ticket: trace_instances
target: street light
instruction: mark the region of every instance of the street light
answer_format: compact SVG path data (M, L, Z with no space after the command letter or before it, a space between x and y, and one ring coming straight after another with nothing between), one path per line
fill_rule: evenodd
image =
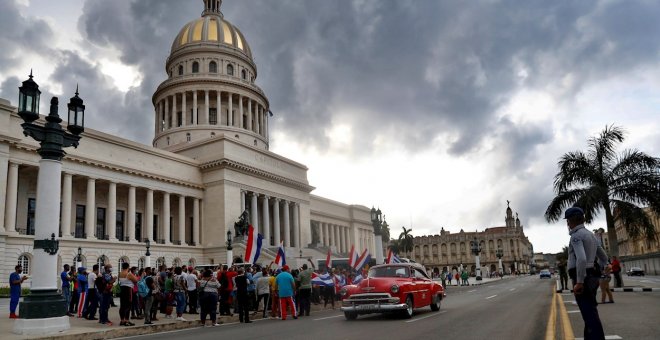
M504 274L503 272L502 259L503 255L503 250L498 245L498 249L496 251L496 257L498 258L499 266L500 276Z
M482 249L476 237L474 237L473 241L469 242L471 243L471 248L472 254L476 255L475 256L476 264L476 280L478 281L482 280L481 274L480 259L479 255Z
M382 243L382 213L380 209L376 210L373 206L371 212L371 220L374 231L375 237L376 264L384 264L384 257Z
M150 240L147 238L145 241L146 252L145 253L145 267L151 267L150 256L151 255L150 250Z
M76 263L76 272L82 265L82 248L80 247L79 246L77 250Z
M233 254L232 239L232 235L231 230L228 230L226 236L226 243L227 249L226 262L227 266L232 264Z
M69 113L68 132L64 130L60 124L62 120L58 114L59 98L53 97L50 102L50 110L44 124L35 123L39 118L39 110L40 90L31 72L28 79L19 87L19 98L18 113L24 122L21 125L24 135L30 137L39 142L40 147L37 151L40 156L37 186L37 205L35 213L35 231L32 286L31 292L20 306L20 319L14 323L14 333L22 335L33 335L52 334L71 328L67 315L67 307L63 296L58 292L57 277L57 252L52 250L59 249L59 241L53 236L59 232L59 215L60 211L62 159L65 155L64 147L77 147L84 128L84 116L85 106L82 99L78 96L78 89L67 106Z

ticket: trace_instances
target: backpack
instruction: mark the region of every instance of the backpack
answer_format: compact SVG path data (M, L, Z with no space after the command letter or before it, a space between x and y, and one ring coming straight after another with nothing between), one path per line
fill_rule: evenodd
M140 297L144 298L149 294L149 290L145 281L145 278L142 279L137 282L137 293Z

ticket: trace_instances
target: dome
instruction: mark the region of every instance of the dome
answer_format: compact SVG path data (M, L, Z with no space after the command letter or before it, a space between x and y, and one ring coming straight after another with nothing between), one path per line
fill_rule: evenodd
M224 19L222 14L219 9L221 2L210 0L205 0L206 7L201 17L190 22L182 28L172 44L171 53L190 45L202 44L208 46L228 47L236 50L242 53L252 60L252 56L251 51L242 33L233 25Z

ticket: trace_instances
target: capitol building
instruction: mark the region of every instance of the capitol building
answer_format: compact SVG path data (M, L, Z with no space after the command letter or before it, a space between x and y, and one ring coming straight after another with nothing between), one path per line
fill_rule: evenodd
M256 83L258 73L248 41L238 28L223 17L220 0L205 0L202 16L187 23L173 41L165 67L167 78L155 90L152 99L153 107L145 110L153 115L153 145L149 146L91 129L85 129L78 149L68 149L62 164L62 176L58 265L73 264L81 247L83 265L111 263L117 267L123 262L145 266L145 241L150 240L151 265L189 265L226 263L227 257L227 235L243 211L249 211L250 222L264 238L260 263L269 263L275 256L275 249L283 240L288 258L325 258L328 247L339 255L347 253L352 245L375 254L375 241L369 207L343 203L311 194L315 188L307 180L307 166L269 151L269 120L271 115L268 97ZM37 142L24 136L17 110L7 99L0 99L0 251L4 263L0 268L0 276L7 278L17 261L23 265L24 273L30 275L35 231L35 214L39 155ZM244 245L235 241L233 255L243 257ZM90 109L112 117L112 108L96 107Z

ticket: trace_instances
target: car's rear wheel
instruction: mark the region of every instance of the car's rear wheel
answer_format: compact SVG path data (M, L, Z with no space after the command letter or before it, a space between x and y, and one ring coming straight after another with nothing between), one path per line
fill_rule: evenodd
M355 312L344 312L346 320L355 320L357 318L358 314Z
M407 307L406 308L403 312L403 316L406 318L412 318L413 314L413 308L414 308L412 296L408 296L406 299L406 303Z
M430 307L432 311L439 311L441 306L441 297L438 295L434 296L434 297Z

